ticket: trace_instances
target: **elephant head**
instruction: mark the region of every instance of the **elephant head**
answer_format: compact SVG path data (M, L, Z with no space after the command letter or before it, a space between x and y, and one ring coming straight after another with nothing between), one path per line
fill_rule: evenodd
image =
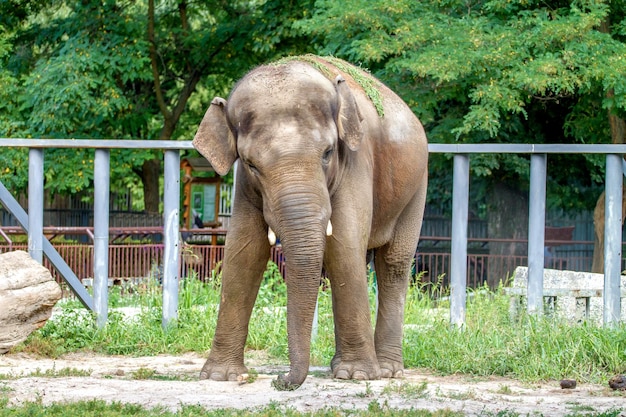
M236 85L228 100L215 97L206 113L192 144L211 164L219 175L225 175L236 160L240 161L237 173L237 193L243 196L236 202L244 207L234 207L239 214L230 221L246 222L246 213L260 213L270 237L275 233L281 241L286 262L288 299L287 316L289 353L291 365L290 372L280 380L283 388L298 387L306 377L309 365L311 328L325 249L327 234L332 233L330 221L332 212L331 201L335 184L344 173L345 161L361 146L363 135L362 118L347 81L340 75L329 79L307 63L294 62L289 65L265 66L255 69ZM227 250L237 251L250 242L229 242L227 237Z

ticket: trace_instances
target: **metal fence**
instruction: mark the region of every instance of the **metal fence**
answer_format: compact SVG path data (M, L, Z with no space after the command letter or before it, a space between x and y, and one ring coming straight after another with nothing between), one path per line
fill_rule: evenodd
M109 245L108 259L109 257L108 273L109 285L114 284L136 283L150 280L160 275L165 247L163 243L131 243L115 244L112 239ZM219 273L224 254L224 245L219 245L182 243L178 261L179 269L178 275L181 279L191 277L207 282L213 279ZM429 248L417 252L414 259L413 281L416 285L450 287L450 248L441 248L437 251ZM505 285L517 266L528 266L528 256L500 255L485 253L478 254L468 253L466 287L475 289L486 285L489 265L497 264L496 269L504 272L503 279ZM94 275L94 245L79 243L53 243L53 246L81 283L91 285ZM589 256L553 257L545 266L553 269L587 271L592 259ZM273 247L269 259L276 263L281 273L285 273L281 247ZM28 245L23 242L12 243L0 242L0 253L15 250L28 250ZM59 283L63 283L63 277L49 260L44 257L43 263ZM623 261L622 268L626 267Z
M165 195L163 221L163 322L164 326L177 317L178 278L181 271L179 260L180 247L179 232L180 150L193 149L191 142L127 140L88 140L0 139L0 146L29 147L29 178L28 215L0 182L0 201L18 220L20 224L28 233L28 249L33 258L42 262L44 253L83 303L96 312L98 324L103 325L107 318L107 289L109 269L109 149L161 149L164 153L164 181ZM548 154L582 153L606 154L606 184L604 322L608 324L619 320L620 308L620 283L622 240L621 211L623 172L621 155L626 153L626 145L531 145L487 144L467 145L429 144L429 152L453 154L453 202L450 259L451 323L459 325L464 324L468 269L481 267L477 256L468 256L468 215L470 154L505 153L529 154L531 161L528 254L529 277L528 282L528 308L530 312L541 312L543 304L543 280L545 232L546 167ZM94 241L93 254L94 298L88 294L76 275L43 235L43 152L44 148L95 148L94 187Z
M162 269L165 245L157 243L144 244L110 244L108 255L109 259L108 274L109 285L132 283L145 283L152 279L162 281ZM182 278L194 278L207 282L215 278L215 274L219 273L224 254L224 245L191 245L183 244L180 254L178 276ZM94 276L94 244L71 244L64 243L52 245L83 285L92 285ZM285 273L282 252L280 247L273 247L270 256L270 260L276 263L281 273ZM54 279L60 283L64 282L63 277L48 258L43 257L43 265L49 269ZM18 250L28 251L27 243L13 243L12 245L0 244L0 253ZM64 296L71 295L64 292Z

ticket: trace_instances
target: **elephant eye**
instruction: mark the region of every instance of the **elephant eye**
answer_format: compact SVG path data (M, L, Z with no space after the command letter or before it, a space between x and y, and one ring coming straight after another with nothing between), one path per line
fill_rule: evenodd
M259 173L259 171L257 167L251 164L250 163L249 168L255 175L258 175Z
M329 163L333 153L334 149L331 147L330 146L324 153L322 157L322 160L324 164L328 164Z
M248 168L254 175L258 175L260 174L258 168L248 160L243 161Z

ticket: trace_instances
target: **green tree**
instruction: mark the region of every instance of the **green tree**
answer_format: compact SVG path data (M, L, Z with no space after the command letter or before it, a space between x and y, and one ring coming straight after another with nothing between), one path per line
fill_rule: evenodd
M594 0L566 1L503 0L463 1L356 0L339 3L328 0L318 0L314 16L299 22L299 28L317 37L324 50L368 67L403 97L425 124L431 142L590 143L623 142L623 134L612 126L622 124L626 110L626 3L622 0L610 1ZM527 207L527 187L529 173L527 157L515 155L482 155L472 159L472 172L485 185L478 188L485 190L491 237L525 237L527 230L523 213L510 211L511 207ZM597 184L603 177L603 167L596 156L560 156L550 158L549 189L557 189L548 204L568 209L592 208L597 198ZM431 161L431 198L446 201L447 191L435 187L449 183L440 175L451 167L444 157L433 157ZM498 254L511 253L511 247L491 245Z
M6 63L13 52L12 43L12 36L0 25L0 131L14 131L19 132L24 127L20 125L20 120L17 103L15 99L19 91L18 82L13 73L6 69ZM24 189L27 185L27 178L25 166L20 166L26 159L26 154L25 150L10 149L4 149L0 154L0 179L11 189ZM18 172L22 175L13 175Z
M190 139L212 96L216 94L225 95L235 79L251 67L279 55L309 50L309 42L290 28L292 21L306 16L311 1L299 0L286 3L276 0L258 2L217 0L162 2L156 4L153 0L130 2L109 0L64 2L55 0L36 2L28 0L9 0L0 3L1 24L5 27L0 45L0 59L15 88L10 105L13 113L0 120L0 137L90 138ZM142 187L146 211L156 212L159 206L160 152L128 151L112 157L112 181L120 187ZM88 187L92 179L92 151L46 151L46 188L52 192L74 192ZM1 157L14 162L7 165L9 171L0 174L3 182L17 173L23 178L24 156L7 151ZM2 50L20 51L3 59Z
M0 126L3 137L69 138L125 138L146 137L151 115L141 110L147 106L140 96L134 94L135 89L150 80L149 60L141 55L147 44L142 39L141 28L133 17L140 10L131 4L123 8L111 3L99 4L83 2L68 5L62 2L53 1L41 2L2 2L2 11L7 29L12 35L14 53L3 64L3 69L12 74L13 80L8 121ZM89 187L93 178L93 150L47 150L45 157L46 188L51 193L74 193ZM6 151L2 155L8 159L2 180L12 182L16 192L22 191L25 184L27 162L22 151ZM122 152L112 159L113 180L119 185L131 172L128 161L140 162L152 156L147 152ZM15 184L15 178L24 181Z

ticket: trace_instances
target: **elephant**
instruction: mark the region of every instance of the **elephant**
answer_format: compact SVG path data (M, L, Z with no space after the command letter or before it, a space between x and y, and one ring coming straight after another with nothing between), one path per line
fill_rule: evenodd
M337 58L302 55L256 67L235 84L227 100L215 96L204 116L192 143L219 175L226 175L237 160L235 194L222 267L222 291L215 333L209 355L200 375L200 379L235 380L247 371L244 362L244 351L250 318L272 245L278 237L282 245L286 269L289 372L273 382L276 389L295 389L305 381L309 369L312 325L322 270L327 274L331 287L336 351L330 365L334 378L364 380L401 377L404 369L402 351L404 308L411 264L417 247L426 198L428 146L424 127L407 105L392 91L368 72ZM373 250L378 288L378 310L374 330L369 306L366 255Z

